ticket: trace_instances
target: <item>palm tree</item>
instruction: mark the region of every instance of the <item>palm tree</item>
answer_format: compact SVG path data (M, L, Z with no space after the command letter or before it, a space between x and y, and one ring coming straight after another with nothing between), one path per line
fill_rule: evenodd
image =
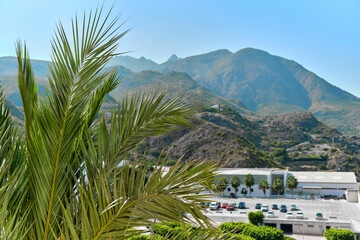
M265 179L263 179L259 184L259 190L260 188L263 192L264 194L264 198L266 195L266 189L267 191L270 187L270 186L267 180Z
M249 175L248 173L245 177L245 184L248 189L249 187L249 193L251 198L251 188L255 183L255 181L253 175L249 173Z
M286 187L291 190L291 193L293 199L293 193L294 189L296 189L298 185L298 180L292 175L290 175L287 179L286 183Z
M274 182L272 186L273 190L277 192L278 197L279 199L280 191L282 191L284 187L283 185L283 182L279 179L277 178Z
M216 178L216 166L212 163L189 163L181 166L180 161L168 171L164 172L160 161L155 167L153 173L148 173L147 164L139 164L136 156L131 163L119 166L121 161L135 155L130 153L144 138L167 133L178 127L191 127L188 116L193 112L178 98L165 100L165 92L156 92L148 94L139 94L124 98L117 108L113 109L108 120L98 112L106 95L117 87L121 79L116 70L105 68L110 59L116 55L117 42L129 31L119 32L118 17L110 21L110 11L105 17L100 9L85 16L82 21L75 18L72 23L72 36L68 36L62 24L58 24L56 34L52 41L52 62L48 78L50 87L44 97L39 95L26 45L18 42L16 46L18 65L18 85L23 104L24 118L24 138L18 131L11 119L9 109L4 103L4 93L0 91L0 181L1 185L0 198L0 239L107 239L111 238L124 239L139 232L132 228L138 226L151 227L153 218L163 221L188 222L192 221L182 212L188 212L200 226L212 226L196 202L201 202L208 197L201 193L208 189L215 190L212 183Z
M237 193L237 189L241 184L241 182L238 176L234 175L236 176L233 176L230 180L230 184L235 190L235 198Z
M226 189L228 185L228 182L226 178L220 178L219 181L218 185L220 190L220 191L224 192Z

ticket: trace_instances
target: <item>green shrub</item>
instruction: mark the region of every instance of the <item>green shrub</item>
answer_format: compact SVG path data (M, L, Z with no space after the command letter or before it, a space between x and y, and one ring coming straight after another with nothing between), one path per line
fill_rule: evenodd
M248 224L243 222L235 222L237 223L231 222L227 222L220 224L219 228L222 232L226 233L231 232L235 234L237 234L241 233L246 226L250 224Z
M333 228L326 230L324 233L325 238L328 240L353 240L354 238L354 233L349 230L337 229L331 229Z
M154 233L160 235L164 237L169 237L169 238L180 233L185 233L185 231L183 225L179 223L169 222L165 223L167 224L155 224L154 227ZM197 230L197 227L192 226L188 224L187 223L185 227L186 227L188 234L190 234Z
M227 233L231 233L237 236L240 235L239 239L243 239L240 236L243 235L251 237L254 239L259 240L283 240L284 238L283 231L277 229L272 227L262 226L261 227L246 223L242 222L228 222L220 225L219 228L222 232Z
M249 236L257 240L283 240L284 238L283 231L277 229L273 227L263 226L264 227L259 227L252 225L247 225L249 226L245 227L242 233L244 235Z
M264 222L263 221L264 216L262 212L249 212L248 215L248 219L251 224L256 225L260 225Z
M226 234L226 237L230 238L228 239L237 240L255 240L255 239L249 236L247 236L240 234Z
M296 239L286 236L284 236L284 240L294 240Z

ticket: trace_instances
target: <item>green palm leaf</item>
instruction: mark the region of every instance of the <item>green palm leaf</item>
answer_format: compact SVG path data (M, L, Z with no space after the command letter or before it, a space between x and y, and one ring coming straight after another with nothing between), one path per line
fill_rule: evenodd
M45 95L40 97L26 46L18 42L16 48L18 63L18 84L24 108L25 121L24 126L25 136L21 138L12 122L8 108L4 104L4 93L0 91L0 179L0 226L2 239L104 239L112 238L121 239L140 233L132 227L143 226L151 226L154 218L163 221L188 222L211 228L211 222L203 213L198 203L207 199L204 190L212 189L217 167L212 163L190 163L183 166L179 163L165 173L162 164L156 166L154 171L150 173L146 164L138 164L132 150L145 138L167 133L179 127L191 127L188 116L193 112L183 104L181 97L165 100L165 92L157 92L126 97L112 112L108 120L104 116L97 118L100 107L106 95L118 86L121 78L115 70L106 70L105 66L114 55L120 38L128 32L118 33L118 17L109 21L110 12L103 17L101 8L83 18L81 24L76 17L72 22L72 37L68 37L61 23L57 26L57 30L52 43L52 62L48 78L50 87ZM127 158L133 162L120 167L118 163Z

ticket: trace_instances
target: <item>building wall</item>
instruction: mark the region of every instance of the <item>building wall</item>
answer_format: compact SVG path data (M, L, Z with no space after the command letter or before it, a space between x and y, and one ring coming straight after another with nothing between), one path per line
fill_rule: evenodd
M263 179L267 179L269 183L268 176L266 175L253 175L255 181L255 185L253 186L252 187L253 192L251 192L251 196L256 197L263 197L264 195L262 190L259 190L259 184ZM239 177L241 184L236 192L236 196L239 197L244 196L241 194L241 190L245 187L247 191L247 195L245 196L250 196L249 191L249 190L245 185L245 176L247 175L235 175ZM235 189L229 184L225 192L234 192L235 194ZM222 177L226 178L229 183L230 181L233 176L225 175L221 175L219 176L220 178ZM266 196L269 196L269 191L267 191Z
M350 183L346 184L340 183L334 183L330 184L324 183L303 183L299 182L298 188L294 190L294 195L296 195L300 192L304 193L303 194L303 195L308 194L320 195L321 196L330 195L340 197L338 198L343 197L347 189L356 189L356 183L352 184ZM319 187L322 189L303 189L303 187ZM290 190L286 190L286 195L290 194Z
M298 179L299 183L298 188L294 190L294 197L298 195L299 192L301 192L304 198L309 198L313 194L317 199L321 196L329 195L336 196L340 198L344 196L347 189L358 189L357 184L355 183L314 183L302 182ZM259 189L259 184L263 179L267 179L269 183L270 187L275 179L279 178L283 181L285 190L281 195L284 194L288 197L292 196L291 195L291 191L285 188L286 180L289 175L287 171L276 171L270 172L270 170L268 174L258 175L254 174L253 176L255 180L255 185L252 187L253 191L251 194L251 196L258 197L264 197L263 191ZM241 184L236 192L237 197L242 196L241 191L244 188L246 188L248 192L246 196L250 196L249 190L244 184L246 175L235 175L239 177ZM270 188L266 193L265 197L270 197L270 195L274 195L278 194ZM235 189L229 184L225 192L235 192ZM225 177L229 182L234 175L220 175L220 177ZM314 187L314 189L309 189L309 187Z
M275 223L278 229L281 229L281 224L290 224L292 225L292 229L294 234L300 234L319 235L323 235L324 231L328 228L342 229L351 230L351 223L349 222L333 222L327 221L329 222L323 221L310 221L288 220L282 220L268 219L264 219L264 223Z

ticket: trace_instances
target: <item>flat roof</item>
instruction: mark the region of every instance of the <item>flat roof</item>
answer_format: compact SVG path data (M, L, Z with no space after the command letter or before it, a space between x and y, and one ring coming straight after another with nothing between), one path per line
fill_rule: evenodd
M291 174L297 179L299 183L357 183L356 178L354 172L304 172L292 171L288 173Z
M222 168L217 171L220 175L246 175L250 173L250 174L255 175L269 175L273 169L271 168Z
M356 183L356 177L354 172L332 172L328 171L324 172L302 171L288 171L287 173L295 176L299 183L330 183L328 184L335 183ZM283 173L286 174L286 170L279 169L273 168L221 168L216 172L220 175L224 176L243 175L251 174L254 175L262 175L267 176L271 174Z

